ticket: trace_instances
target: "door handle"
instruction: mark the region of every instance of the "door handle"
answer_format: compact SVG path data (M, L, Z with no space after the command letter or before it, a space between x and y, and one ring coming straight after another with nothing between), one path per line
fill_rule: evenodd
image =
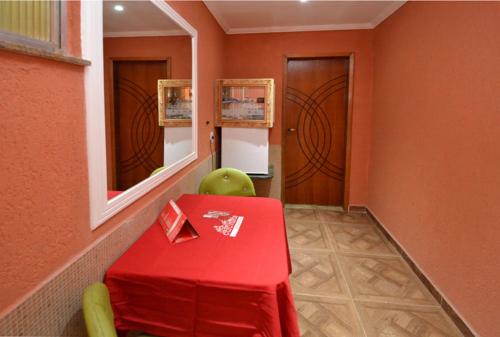
M297 130L294 128L288 128L287 130L290 134L290 132L294 132Z

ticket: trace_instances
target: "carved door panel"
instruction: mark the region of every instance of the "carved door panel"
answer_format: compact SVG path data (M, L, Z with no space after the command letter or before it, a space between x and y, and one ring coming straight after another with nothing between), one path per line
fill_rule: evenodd
M285 202L295 204L342 205L343 201L345 173L347 109L348 90L349 58L343 57L336 58L302 59L291 59L287 61L286 90L284 109L285 125L286 129L284 157L285 173Z
M157 168L163 166L163 159L164 129L158 125L157 79L167 79L167 61L113 61L114 125L116 189L125 190L147 178Z

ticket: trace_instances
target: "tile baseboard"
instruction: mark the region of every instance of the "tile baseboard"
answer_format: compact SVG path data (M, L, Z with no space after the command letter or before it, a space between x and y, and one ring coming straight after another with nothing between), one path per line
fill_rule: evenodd
M348 212L357 213L367 213L367 208L365 206L357 205L349 205L348 208Z
M398 241L393 238L393 237L385 227L368 207L360 205L349 205L349 212L358 213L365 213L368 215L378 228L397 250L410 267L440 305L445 312L456 325L465 337L479 337L467 324L440 291L429 279L401 246Z

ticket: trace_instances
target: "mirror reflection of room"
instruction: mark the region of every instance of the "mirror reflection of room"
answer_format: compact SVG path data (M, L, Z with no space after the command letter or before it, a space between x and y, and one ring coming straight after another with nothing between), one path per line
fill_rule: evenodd
M222 118L225 119L248 120L264 120L265 102L265 87L243 87L223 87L222 96Z
M171 131L178 136L171 140L166 133L170 131L158 125L158 80L167 79L191 79L191 36L149 1L104 1L103 6L103 27L104 39L103 44L106 122L106 147L108 200L149 177L177 159L189 154L191 137L190 127L184 127L180 138L178 130Z
M165 129L164 158L164 167L168 167L183 159L187 154L191 153L193 148L192 135L192 80L183 80L167 79L158 81L158 124ZM154 173L158 172L163 168L158 168Z
M170 87L166 93L166 97L168 102L168 106L165 111L167 119L182 120L191 120L192 104L192 92L190 87Z
M174 127L191 126L192 116L192 80L184 80L166 79L164 80L158 80L158 89L159 125L166 127Z
M192 152L191 109L192 92L190 88L172 88L169 93L171 118L189 120L189 124L178 125L166 127L159 124L158 107L158 80L182 80L190 83L192 66L191 59L191 36L152 3L148 1L104 1L103 6L103 35L106 126L106 147L108 200L139 183Z

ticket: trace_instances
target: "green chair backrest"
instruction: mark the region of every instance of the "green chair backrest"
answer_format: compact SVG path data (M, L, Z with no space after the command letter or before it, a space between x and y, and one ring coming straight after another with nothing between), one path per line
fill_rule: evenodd
M256 195L253 183L249 176L245 173L237 169L231 168L221 168L213 171L203 178L199 188L199 193L202 194L230 195L231 196L254 196Z
M160 166L162 167L159 167L153 171L150 175L150 177L154 175L155 175L161 171L166 167L164 166Z
M88 335L90 337L117 337L117 333L114 324L114 316L112 311L108 289L104 283L96 282L85 289L83 297L83 312Z

